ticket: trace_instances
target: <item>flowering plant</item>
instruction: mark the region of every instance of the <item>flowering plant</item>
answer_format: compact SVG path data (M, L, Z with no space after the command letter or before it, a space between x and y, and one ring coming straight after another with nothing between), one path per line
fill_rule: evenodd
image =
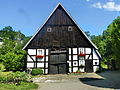
M43 55L36 55L37 58L43 58L45 56Z
M77 55L79 56L85 56L86 54L81 53L79 54Z

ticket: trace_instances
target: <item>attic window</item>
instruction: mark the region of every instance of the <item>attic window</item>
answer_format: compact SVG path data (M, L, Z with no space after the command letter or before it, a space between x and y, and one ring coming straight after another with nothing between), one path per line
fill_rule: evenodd
M68 26L68 31L72 31L74 29L70 26Z
M50 28L49 26L47 29L47 32L51 32L52 30L51 26Z

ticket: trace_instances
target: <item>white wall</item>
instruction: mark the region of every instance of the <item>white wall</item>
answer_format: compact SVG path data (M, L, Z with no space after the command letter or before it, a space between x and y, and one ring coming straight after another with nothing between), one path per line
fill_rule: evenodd
M99 69L99 66L93 66L93 72L96 72L97 68Z
M99 59L99 58L95 51L93 51L93 59Z
M77 48L73 48L73 54L77 54Z
M28 54L27 57L27 61L33 61ZM34 56L30 56L35 60L37 58Z
M37 63L37 67L43 67L44 69L44 63Z
M99 65L99 60L93 60L93 65Z
M78 67L73 67L73 72L76 72L78 69Z
M90 54L91 52L91 48L86 48L86 54Z
M48 74L48 69L45 69L45 74Z
M36 55L36 49L28 49L28 54L31 55Z
M78 60L78 55L73 55L73 60Z
M34 67L34 63L27 63L27 68L33 68Z

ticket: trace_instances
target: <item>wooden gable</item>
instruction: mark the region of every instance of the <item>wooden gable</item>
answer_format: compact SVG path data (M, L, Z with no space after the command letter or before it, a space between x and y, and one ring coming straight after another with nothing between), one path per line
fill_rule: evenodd
M24 47L23 49L32 48L44 48L61 47L65 48L68 47L88 47L97 49L96 47L89 39L85 34L77 25L70 16L61 4L58 4L58 6L56 8L45 23L38 31L30 40ZM70 30L68 29L71 28Z

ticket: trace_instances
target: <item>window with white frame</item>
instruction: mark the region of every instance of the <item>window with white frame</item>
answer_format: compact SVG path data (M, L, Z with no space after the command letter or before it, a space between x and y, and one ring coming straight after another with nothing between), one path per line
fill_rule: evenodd
M68 26L68 31L72 31L73 30L72 26Z
M52 30L51 26L50 28L49 26L47 29L47 32L51 32Z
M38 55L42 55L43 53L43 52L40 48L38 51Z

